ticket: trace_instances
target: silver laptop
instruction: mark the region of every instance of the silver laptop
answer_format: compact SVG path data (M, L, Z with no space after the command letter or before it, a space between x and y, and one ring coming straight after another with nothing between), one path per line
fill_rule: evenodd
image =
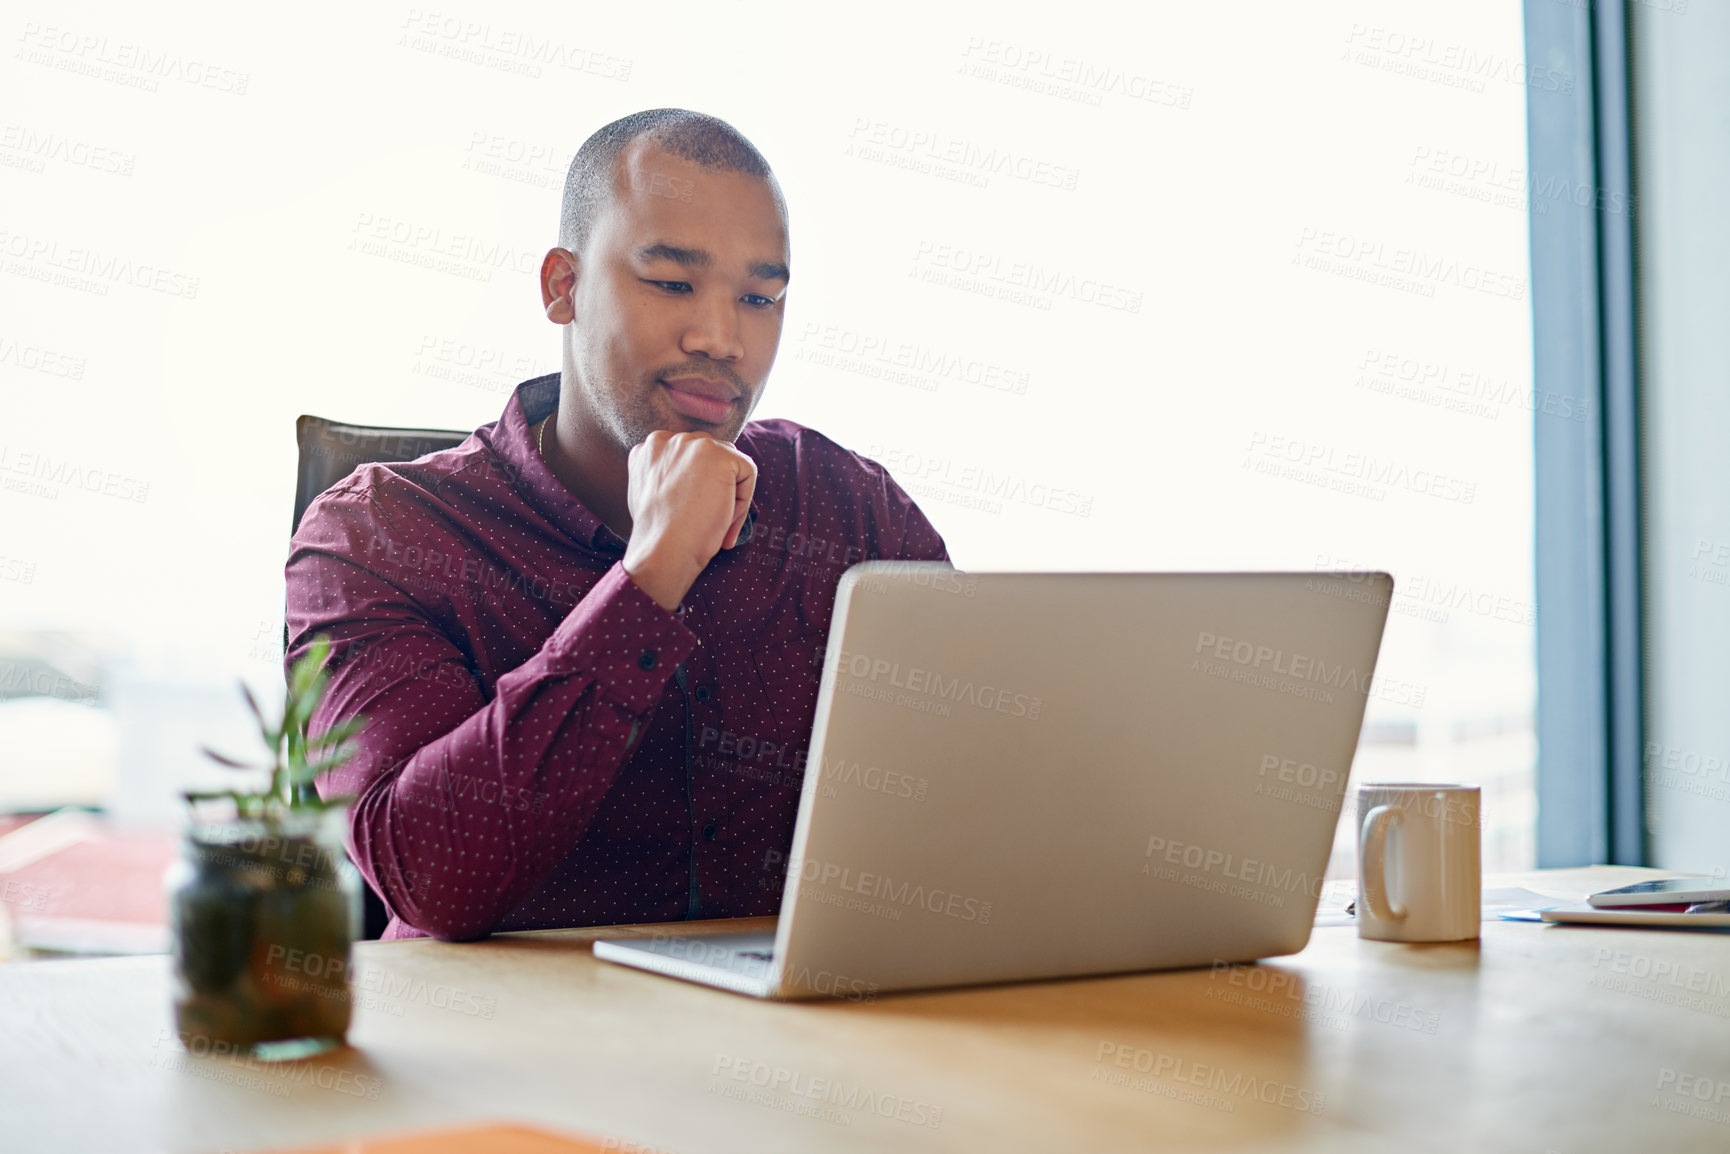
M763 998L839 997L866 1000L886 991L1194 966L1294 953L1307 944L1368 696L1393 584L1387 573L967 574L936 563L870 562L849 568L839 584L795 834L785 862L785 890L775 931L686 937L673 932L595 942L596 957Z

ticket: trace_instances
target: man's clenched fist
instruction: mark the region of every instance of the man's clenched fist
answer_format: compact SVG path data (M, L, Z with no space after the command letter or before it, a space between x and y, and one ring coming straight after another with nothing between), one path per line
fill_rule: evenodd
M627 504L633 522L624 560L624 567L638 586L667 610L675 609L706 565L720 549L735 547L750 505L757 477L755 462L732 445L703 432L672 432L657 429L629 451Z

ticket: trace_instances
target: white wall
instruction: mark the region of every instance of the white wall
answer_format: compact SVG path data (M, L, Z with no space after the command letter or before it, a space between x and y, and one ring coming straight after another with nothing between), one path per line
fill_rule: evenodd
M298 413L461 428L495 419L516 381L556 367L555 331L540 314L533 270L554 237L567 158L593 128L635 109L682 104L730 118L771 158L791 202L794 270L781 355L758 415L802 420L883 461L918 495L963 566L986 569L1382 566L1400 580L1370 718L1410 742L1363 755L1384 773L1501 781L1512 828L1530 828L1532 410L1522 47L1518 5L1394 4L795 4L309 3L278 11L99 1L5 18L8 57L0 87L0 453L4 554L33 567L31 581L0 578L0 630L111 631L130 652L128 702L222 701L196 692L151 696L146 682L217 685L235 710L233 676L273 683ZM901 350L961 367L910 386L874 374ZM158 739L119 737L165 780L191 772ZM25 453L98 475L97 491L32 477ZM1011 296L1031 268L1055 285Z

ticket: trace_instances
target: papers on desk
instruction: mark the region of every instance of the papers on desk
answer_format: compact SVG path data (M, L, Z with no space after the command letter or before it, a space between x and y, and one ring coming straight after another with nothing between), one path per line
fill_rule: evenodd
M1483 898L1484 920L1497 918L1509 919L1511 914L1557 904L1557 899L1520 887L1509 887L1484 891Z
M264 1152L260 1154L599 1154L603 1151L629 1148L614 1138L605 1143L585 1138L559 1135L543 1130L518 1125L498 1124L424 1131L374 1138L352 1139L339 1143Z
M1315 927L1320 928L1356 925L1356 919L1350 911L1356 897L1356 880L1348 878L1329 881L1324 884L1314 922Z
M1485 921L1500 917L1512 920L1529 920L1515 917L1516 913L1535 912L1534 907L1554 906L1557 900L1518 886L1482 890L1482 916ZM1356 925L1356 919L1352 911L1356 897L1356 883L1354 879L1339 879L1325 884L1314 924L1318 928Z

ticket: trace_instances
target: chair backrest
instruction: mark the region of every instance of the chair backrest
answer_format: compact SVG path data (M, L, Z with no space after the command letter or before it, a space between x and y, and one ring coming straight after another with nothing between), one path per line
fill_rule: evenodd
M460 444L471 434L453 430L371 427L344 423L304 414L297 419L299 458L291 534L298 529L306 508L320 494L349 475L359 465L372 462L403 462ZM378 939L388 924L388 910L370 885L363 885L363 938ZM282 635L285 654L289 641L286 618Z
M466 432L439 429L371 427L344 423L304 414L297 419L299 462L291 533L297 530L306 508L320 494L349 475L358 465L374 462L407 462L434 451L455 447L471 435Z

